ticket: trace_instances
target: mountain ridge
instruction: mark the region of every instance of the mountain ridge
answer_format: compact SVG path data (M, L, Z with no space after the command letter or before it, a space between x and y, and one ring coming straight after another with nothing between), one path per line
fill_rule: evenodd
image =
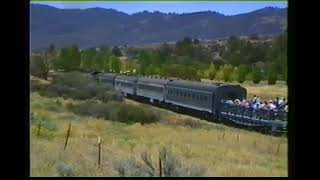
M179 14L175 13L163 13L158 11L152 12L144 11L139 13L129 14L113 9L96 8L78 9L61 9L50 6L37 4L31 4L30 9L30 23L31 49L45 47L52 43L59 47L61 47L72 44L78 44L81 48L105 45L110 46L128 44L145 44L179 40L186 36L194 38L202 38L209 39L226 36L237 35L264 34L269 35L281 33L286 25L287 12L287 8L277 8L267 7L252 12L229 16L213 11L206 11L200 12Z

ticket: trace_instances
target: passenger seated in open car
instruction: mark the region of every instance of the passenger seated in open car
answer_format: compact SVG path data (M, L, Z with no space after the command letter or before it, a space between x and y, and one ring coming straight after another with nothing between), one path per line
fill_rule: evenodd
M241 103L239 99L236 99L234 102L235 105L240 105Z
M240 105L243 107L249 108L250 106L250 105L249 101L244 99L241 103Z
M272 110L275 109L276 109L276 105L274 104L272 100L270 100L268 104L268 108Z
M224 101L228 104L233 105L235 103L231 100Z

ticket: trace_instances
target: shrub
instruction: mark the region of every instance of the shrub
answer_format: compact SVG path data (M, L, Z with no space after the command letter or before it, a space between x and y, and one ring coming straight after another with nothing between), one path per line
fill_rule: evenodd
M41 123L41 127L42 129L46 129L50 131L56 131L57 129L57 128L56 124L51 121L47 119L38 117L34 115L32 115L31 118L31 124L37 126Z
M139 176L154 177L159 176L159 172L158 161L153 162L149 153L144 151L141 156L142 163L137 161L132 158L127 160L123 160L114 163L114 169L118 172L120 176ZM162 177L170 177L193 176L203 176L206 172L205 168L197 166L191 165L192 166L187 166L181 163L178 159L174 157L174 155L165 148L162 148L159 152L159 157L162 162Z
M70 165L69 165L62 161L58 161L57 163L56 170L59 176L74 176L74 174L73 167Z
M78 72L71 72L69 73L63 73L65 74L55 76L50 86L48 87L46 92L41 94L46 96L55 97L60 96L66 98L70 98L82 100L91 99L97 99L101 100L105 102L110 101L123 101L122 95L118 92L110 85L105 84L101 83L98 83L90 78L90 77L85 75Z
M122 101L123 99L123 97L120 92L116 91L107 91L103 93L97 95L97 99L99 99L103 101L103 102L116 101Z
M33 77L30 81L30 90L31 92L40 91L45 91L48 86L47 84L43 83L40 79L34 78Z
M88 116L94 116L92 117L102 118L110 120L122 122L130 124L140 122L142 125L146 123L150 123L154 122L159 121L160 117L159 114L152 110L144 106L139 106L127 104L121 104L117 102L113 101L106 103L100 103L93 100L89 100L85 102L77 105L67 105L66 103L66 107L73 112L77 114Z
M143 107L138 106L125 104L121 104L120 106L115 109L111 115L111 120L128 123L134 123L139 122L143 125L145 123L150 123L154 122L159 121L159 115L157 114L152 110L142 106Z
M114 102L106 103L100 103L93 101L87 101L84 103L82 103L78 105L69 105L69 110L73 111L73 112L78 114L87 116L91 116L99 118L109 119L111 115L115 108L119 106L118 103Z

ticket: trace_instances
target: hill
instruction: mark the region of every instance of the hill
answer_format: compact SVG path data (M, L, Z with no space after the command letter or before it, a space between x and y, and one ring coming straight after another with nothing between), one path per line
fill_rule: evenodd
M211 11L181 14L167 14L159 12L152 12L145 11L130 15L113 9L93 8L83 9L60 9L50 6L35 4L31 4L30 13L31 49L45 47L52 43L59 47L69 45L73 43L77 44L82 48L106 45L110 46L127 44L132 45L164 42L167 41L175 41L187 36L195 38L210 39L234 35L238 36L243 35L259 34L264 35L272 35L281 33L286 27L287 9L275 8L269 7L248 13L231 16L228 16Z

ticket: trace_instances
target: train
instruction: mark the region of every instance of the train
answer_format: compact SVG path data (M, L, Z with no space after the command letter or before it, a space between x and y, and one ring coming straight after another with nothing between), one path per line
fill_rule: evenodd
M227 100L243 99L247 99L247 90L243 87L239 85L233 85L221 83L208 83L183 80L175 78L165 78L154 76L133 76L113 73L93 72L91 74L96 81L114 86L115 89L122 93L125 97L146 102L152 104L186 112L190 112L201 115L215 122L222 122L231 124L250 129L260 130L264 132L279 133L287 132L287 113L282 111L277 111L271 110L267 111L263 110L256 110L252 108L247 108L235 106L226 103Z

